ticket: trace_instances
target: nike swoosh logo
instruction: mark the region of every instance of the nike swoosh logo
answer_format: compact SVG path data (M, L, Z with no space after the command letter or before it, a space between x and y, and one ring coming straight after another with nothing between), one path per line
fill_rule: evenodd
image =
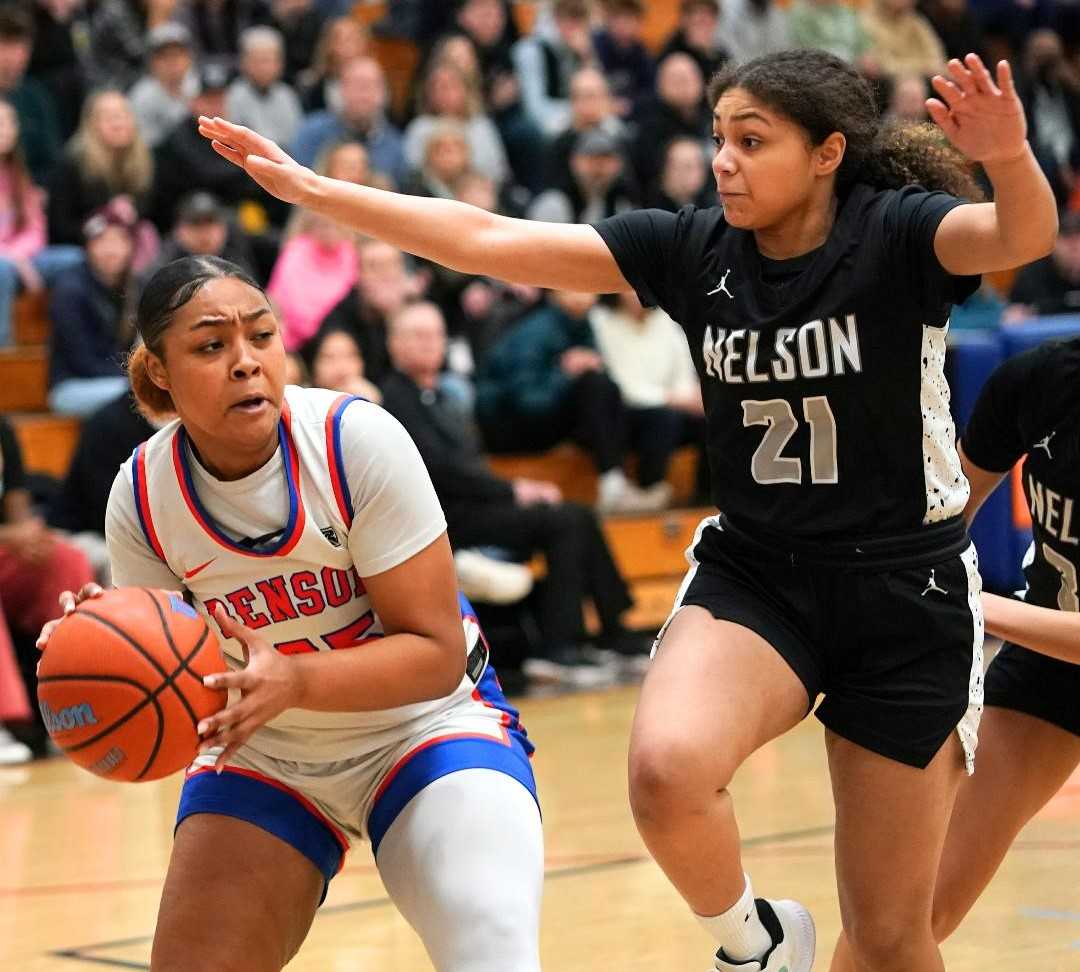
M182 578L185 580L191 579L213 563L217 559L215 557L196 567L184 573Z

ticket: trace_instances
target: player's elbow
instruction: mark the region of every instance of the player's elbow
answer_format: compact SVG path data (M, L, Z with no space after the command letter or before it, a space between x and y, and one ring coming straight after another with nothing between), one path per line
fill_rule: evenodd
M460 625L456 625L456 632L437 639L438 659L432 670L431 687L431 698L441 698L451 694L458 688L465 673L466 655L464 635Z

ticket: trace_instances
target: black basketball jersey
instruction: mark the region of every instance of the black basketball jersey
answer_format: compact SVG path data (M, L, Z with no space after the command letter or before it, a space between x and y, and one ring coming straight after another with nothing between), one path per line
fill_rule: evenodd
M847 193L826 243L815 252L789 261L764 260L751 232L726 225L722 209L643 210L614 217L595 226L644 304L660 306L684 327L701 381L708 422L708 449L715 504L728 515L789 537L840 538L901 535L961 514L969 491L959 466L944 370L945 338L950 306L976 290L978 278L949 276L934 255L933 239L941 218L962 200L914 187L882 192L860 184Z
M1006 472L1026 453L1022 470L1023 490L1033 522L1033 543L1025 560L1024 571L1028 586L1027 600L1039 605L1074 611L1079 610L1077 581L1080 570L1080 337L1064 341L1051 341L1006 360L991 376L982 390L962 440L963 449L974 465L991 472Z

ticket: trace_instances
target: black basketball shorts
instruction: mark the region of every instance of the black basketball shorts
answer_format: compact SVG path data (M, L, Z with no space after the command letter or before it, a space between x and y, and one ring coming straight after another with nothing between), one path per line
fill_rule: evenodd
M731 621L754 631L778 651L806 688L812 709L821 694L825 696L815 711L819 720L838 735L876 753L924 769L954 731L959 731L969 774L972 770L983 697L983 627L976 553L959 521L949 525L947 539L936 526L913 545L910 538L874 550L875 543L848 547L849 556L837 560L834 549L791 549L735 526L721 514L703 521L686 556L690 564L671 615L687 604L706 608L714 618ZM661 651L665 626L656 642Z
M1080 735L1080 666L1046 656L1006 641L995 657L986 673L985 705L1015 710L1046 721L1075 735Z

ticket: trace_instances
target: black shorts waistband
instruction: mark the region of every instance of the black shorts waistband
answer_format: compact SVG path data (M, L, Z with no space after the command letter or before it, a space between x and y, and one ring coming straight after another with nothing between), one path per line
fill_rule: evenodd
M720 512L718 519L720 527L740 541L758 548L767 556L788 561L791 565L815 565L870 570L897 569L942 561L958 555L968 548L971 542L963 516L957 516L904 534L847 539L823 539L799 538L774 532Z

